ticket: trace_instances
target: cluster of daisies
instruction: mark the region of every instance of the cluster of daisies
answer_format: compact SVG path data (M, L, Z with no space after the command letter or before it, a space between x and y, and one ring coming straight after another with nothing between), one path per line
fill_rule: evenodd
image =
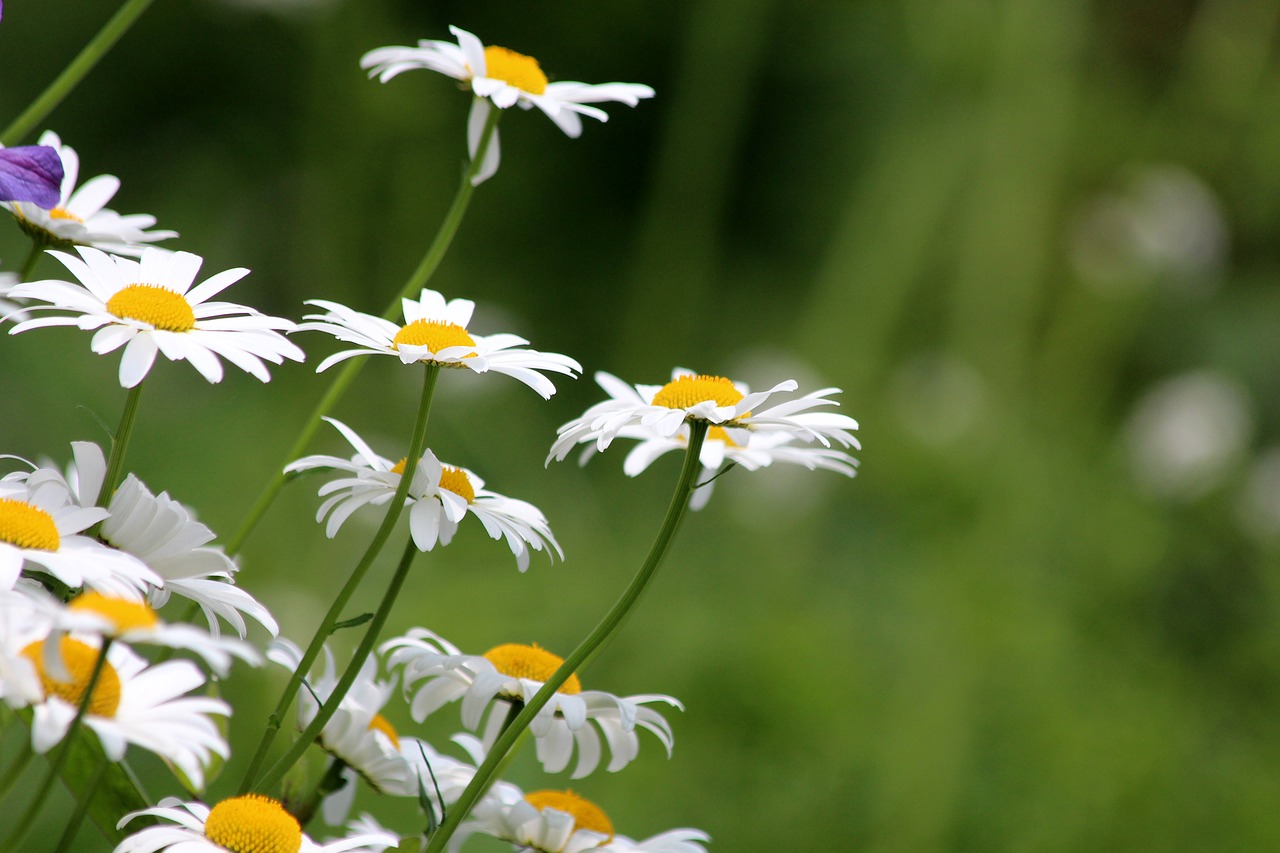
M234 667L273 662L295 673L304 665L302 649L282 636L269 610L237 584L238 567L189 508L122 470L94 443L76 441L63 465L8 456L0 483L0 699L29 727L32 752L47 754L84 729L97 737L108 760L123 761L130 747L151 752L171 766L187 794L120 817L127 834L115 853L378 851L398 846L402 837L351 811L359 788L416 801L430 830L461 797L504 727L564 662L539 645L505 642L477 655L421 627L382 643L341 697L335 659L326 647L319 669L305 674L295 700L300 730L332 699L338 706L317 737L329 767L309 803L286 802L257 794L206 799L206 787L231 750L224 733L231 710L212 687ZM267 383L271 366L305 359L292 334L317 331L344 345L318 363L317 373L355 357L390 355L402 369L422 365L510 377L548 400L556 391L551 376L577 377L583 368L569 356L535 350L521 336L471 332L475 303L425 289L401 302L402 323L318 298L298 323L220 298L249 271L235 268L200 279L201 257L154 245L177 236L146 214L121 215L107 207L121 183L107 174L79 183L79 157L48 131L34 147L0 149L0 202L27 236L70 275L40 280L0 273L0 317L12 335L56 325L91 332L90 349L100 355L118 352L121 388L138 389L158 360L185 361L210 383L222 380L225 362ZM623 469L634 477L665 453L688 448L696 424L704 437L694 509L707 503L715 476L733 466L752 471L778 462L854 475L857 423L836 411L833 387L801 394L791 380L757 392L731 379L678 369L663 384L633 385L604 372L595 375L607 398L560 428L546 461L576 452L581 463L621 438L633 443ZM414 463L381 454L346 423L325 418L352 450L351 456L308 455L287 465L285 475L328 472L315 518L330 539L353 517L403 497L410 539L420 552L448 545L466 518L506 545L523 573L537 551L552 559L565 557L544 514L533 504L489 490L481 476L426 449ZM608 118L595 102L635 103L654 94L647 85L550 82L537 61L454 28L455 41L376 49L360 64L383 83L413 68L433 70L461 80L474 96L467 136L473 185L492 177L500 162L496 118L506 107L538 108L571 137L582 132L581 117ZM670 754L674 735L665 713L681 703L661 693L624 696L585 687L573 674L538 713L529 728L542 769L576 779L628 766L648 739ZM637 840L617 831L602 808L570 790L529 790L498 780L474 803L450 845L454 851L478 833L539 853L597 852L704 853L705 832L679 827ZM407 715L418 724L456 705L462 729L444 750L396 730L387 718ZM203 624L163 620L157 612L176 598ZM263 655L247 641L251 621L272 636ZM329 841L314 841L303 828L316 816L331 828Z

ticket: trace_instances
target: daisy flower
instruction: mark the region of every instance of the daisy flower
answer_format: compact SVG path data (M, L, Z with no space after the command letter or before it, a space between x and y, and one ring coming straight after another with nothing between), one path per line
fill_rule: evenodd
M59 475L21 460L35 470L10 474L0 479L0 589L13 589L24 569L49 574L73 589L86 585L103 592L126 597L139 597L148 584L161 584L163 580L137 558L104 545L94 539L78 534L107 517L107 509L79 507Z
M703 853L710 837L698 830L686 828L671 830L640 841L616 834L611 820L598 805L569 790L543 790L524 793L514 785L503 782L497 784L488 797L478 803L472 814L458 829L456 845L460 847L467 836L480 833L508 841L524 850L548 853Z
M157 222L153 216L146 214L121 215L105 206L119 189L120 180L113 175L101 175L91 179L76 189L79 172L79 157L71 147L63 144L56 132L44 131L38 143L55 150L61 162L62 177L59 195L48 205L19 201L0 203L13 214L21 228L40 244L67 249L74 245L87 245L122 255L139 256L145 244L178 236L174 231L148 230Z
M40 678L34 663L21 652L34 632L38 632L40 620L35 603L27 596L15 590L0 590L0 699L13 708L23 708L40 701L44 694Z
M571 376L583 370L578 362L564 355L522 348L529 342L513 334L473 335L467 331L476 303L465 299L447 300L437 291L423 289L418 300L402 299L405 326L381 318L355 311L340 304L323 300L309 300L305 303L325 309L327 313L305 316L298 329L325 332L344 342L356 344L358 348L334 353L319 364L317 373L351 357L370 354L396 356L403 364L424 363L450 368L465 368L477 373L495 372L505 374L527 385L547 400L555 393L554 385L538 371L548 371Z
M175 798L163 798L158 806L127 814L118 824L119 828L140 815L160 818L170 822L141 830L125 838L112 853L159 853L166 850L175 853L376 853L399 844L399 837L387 832L361 833L321 844L304 834L297 820L276 800L257 794L247 794L223 800L212 807L198 802L184 802Z
M248 631L241 613L263 625L275 637L279 627L267 608L233 583L238 567L220 548L206 546L216 535L193 517L189 509L163 492L156 496L131 473L112 496L107 509L111 512L98 533L105 542L140 559L161 577L163 586L149 585L146 596L153 607L162 607L173 593L199 605L214 636L219 635L218 615L230 623L242 640ZM95 503L106 472L106 462L102 450L92 442L72 442L74 461L67 474L67 482L83 506Z
M502 644L481 655L466 655L443 638L419 627L382 645L389 668L402 667L406 695L412 693L411 714L419 722L449 702L461 700L462 723L469 729L477 730L488 712L483 741L489 747L496 738L512 701L528 702L564 660L536 645ZM579 756L572 778L584 777L596 768L602 755L601 734L611 750L610 773L621 769L638 755L637 727L651 731L670 754L674 737L663 715L645 705L660 702L683 710L683 706L673 697L656 694L622 697L602 691L584 691L577 674L570 676L530 724L538 757L546 771L556 773L566 768L576 748Z
M469 514L476 517L492 539L504 538L515 557L520 571L528 569L531 550L554 552L563 559L563 553L552 534L546 519L534 505L484 489L485 482L471 470L442 464L429 449L417 464L407 498L410 532L419 550L430 551L438 543L448 546L462 519ZM365 505L381 505L390 501L399 486L406 460L395 463L376 454L353 430L333 418L324 418L341 432L357 453L350 459L321 455L303 457L284 468L288 474L319 468L331 468L355 475L332 480L321 487L318 494L326 499L317 511L317 522L326 521L326 535L332 538L351 515Z
M47 145L0 148L0 201L30 203L40 208L48 209L56 206L60 199L59 191L64 175L63 165L57 150Z
M27 320L9 329L12 335L37 327L68 325L86 330L97 329L90 348L99 355L124 347L118 378L124 388L133 388L146 377L158 351L171 360L186 360L210 382L219 382L224 374L219 356L266 383L271 378L263 360L279 364L286 358L302 362L304 353L275 330L294 330L294 323L234 303L208 301L249 272L241 267L218 273L193 288L192 284L204 259L189 253L146 248L138 261L110 255L93 248L77 247L78 256L50 250L81 283L47 280L21 284L10 290L11 297L30 298L49 304L38 310L59 309L73 313Z
M191 661L175 660L151 665L121 642L111 643L106 661L91 694L82 723L96 733L109 760L120 761L131 743L153 752L174 766L196 787L203 786L203 772L215 755L227 759L230 750L212 716L229 716L230 708L224 701L204 696L184 696L207 683L203 674ZM33 704L32 745L37 754L46 752L63 739L87 690L100 651L97 639L88 635L46 634L34 628L22 652L35 666L44 690L41 700Z
M362 57L360 66L384 83L405 71L417 69L433 70L464 82L475 94L468 122L468 148L470 157L475 160L484 128L489 118L491 106L501 109L518 106L526 110L536 106L572 139L582 133L581 115L607 122L608 114L592 103L619 102L635 107L641 99L652 98L655 91L647 85L624 83L589 84L567 81L550 82L536 59L499 46L486 46L472 33L450 26L458 43L421 39L416 47L392 46L372 50ZM495 126L480 168L472 179L472 185L478 185L496 172L500 159L498 134Z
M850 431L859 428L855 419L837 413L809 411L816 408L840 405L829 397L840 389L826 388L760 410L775 393L795 391L798 386L792 379L782 382L763 392L752 392L744 385L720 376L700 375L677 367L667 385L631 385L610 374L599 371L594 377L611 398L590 407L583 415L561 426L547 460L563 460L574 446L593 441L597 451L602 451L627 428L639 427L661 438L675 437L687 421L703 421L724 431L725 437L741 444L749 440L749 433L775 433L802 442L816 441L828 448L833 441L845 447L860 447Z

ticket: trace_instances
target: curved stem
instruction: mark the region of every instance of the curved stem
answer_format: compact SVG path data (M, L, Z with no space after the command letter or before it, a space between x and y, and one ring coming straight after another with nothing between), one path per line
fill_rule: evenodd
M333 602L313 637L299 664L292 673L277 705L270 717L262 738L241 783L240 793L245 793L252 788L261 787L254 780L279 729L283 715L291 703L304 677L318 656L349 600L390 535L404 508L406 497L425 446L425 436L432 398L441 367L430 363L425 368L422 392L414 430L401 479L382 523L362 558Z
M13 146L52 112L147 9L154 0L127 0L92 39L40 96L0 134L0 146Z
M365 660L371 652L401 589L414 559L419 552L416 545L410 536L388 587L363 638L334 689L300 736L281 759L273 766L255 786L258 791L269 789L282 779L287 772L319 735L336 710L356 679Z
M108 652L112 642L112 637L104 637L95 664L77 708L77 711L64 734L57 750L50 762L49 770L31 803L16 827L4 841L0 843L0 850L20 850L19 845L31 828L34 819L38 814L51 787L58 775L69 754L72 741L78 731L92 699L94 690L106 664Z
M120 423L112 439L110 454L105 475L95 502L98 507L106 507L119 484L129 441L136 419L142 382L129 389Z
M613 636L637 603L669 549L696 486L695 478L700 468L700 452L708 427L706 422L693 420L683 468L666 515L644 564L610 611L544 684L497 739L471 781L431 840L424 853L440 853L460 823L491 783L507 754L538 713L564 682Z
M90 804L96 793L105 775L110 763L105 756L98 761L94 774L82 796L78 800L74 811L67 821L66 827L55 849L55 853L63 853L72 849L71 845L79 831Z
M33 240L31 249L28 254L20 271L19 276L19 282L28 282L43 253L44 247L40 242Z
M492 109L482 135L476 157L464 171L456 193L442 224L419 264L381 315L390 321L399 313L402 300L418 292L426 285L446 253L460 225L474 190L471 180L478 170L493 136L501 110ZM277 496L287 480L283 470L286 465L302 455L317 431L322 417L329 413L346 392L368 359L348 359L339 370L325 394L313 410L287 454L284 463L279 465L225 550L230 557L238 552Z

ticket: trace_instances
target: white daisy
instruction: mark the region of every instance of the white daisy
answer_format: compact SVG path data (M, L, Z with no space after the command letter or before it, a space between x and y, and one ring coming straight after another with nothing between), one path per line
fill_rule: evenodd
M472 834L481 833L508 841L523 849L543 853L704 853L707 834L695 829L675 829L638 841L615 833L612 822L599 806L572 791L544 790L525 793L511 783L498 783L486 798L478 803L470 816L459 827L452 849L456 849Z
M481 655L467 655L434 633L417 627L404 636L389 641L381 646L389 668L402 666L405 695L412 693L411 714L419 722L449 702L461 700L462 723L469 729L477 730L488 712L483 739L487 747L497 738L512 701L528 702L562 663L563 659L535 645L503 644ZM602 691L584 691L576 674L569 677L533 720L529 728L536 740L536 753L546 771L556 773L566 768L576 747L579 759L572 775L576 779L593 772L602 757L601 734L613 755L607 769L616 772L635 758L640 747L636 727L650 730L670 754L674 738L665 717L645 705L660 702L683 710L683 706L673 697L656 694L622 697Z
M203 674L191 661L177 660L151 665L118 640L107 650L107 658L90 698L82 723L96 733L109 760L120 761L131 743L153 752L176 767L194 786L202 787L204 769L216 755L226 759L230 750L212 716L229 716L230 708L224 701L204 696L183 696L207 683ZM34 630L22 653L35 664L42 683L44 697L33 706L32 745L37 753L45 753L64 737L84 696L99 653L99 639L86 635L49 635Z
M211 808L200 802L184 802L174 798L162 799L159 806L130 813L118 823L119 828L140 815L160 818L172 822L143 829L126 838L114 849L113 853L249 853L376 853L399 844L399 837L385 831L361 833L325 843L317 843L303 833L297 820L276 800L256 794L246 794L221 801Z
M95 353L106 354L124 346L119 375L121 386L131 389L144 379L159 352L171 360L187 360L210 382L219 382L224 374L219 356L266 383L271 378L263 360L279 364L286 358L302 362L304 353L275 330L294 330L295 324L235 303L208 301L249 272L241 267L218 273L193 288L192 284L204 259L189 253L146 248L138 261L110 255L93 248L77 247L79 257L65 252L51 251L81 283L47 280L21 284L13 288L9 295L49 303L35 310L66 310L74 313L27 320L10 329L10 335L44 326L76 326L85 330L97 329L90 347Z
M833 441L845 447L860 447L850 430L858 429L857 421L839 413L809 411L816 408L840 405L829 397L840 389L827 388L760 410L773 394L797 390L793 379L782 382L763 392L751 393L746 386L718 376L700 375L677 367L666 386L631 385L610 374L599 371L594 377L611 398L590 407L582 416L563 425L547 459L563 460L575 445L594 441L597 450L602 451L627 427L640 427L664 439L676 436L687 421L702 421L725 430L726 436L741 445L749 440L748 432L777 433L802 442L817 441L827 448Z
M361 67L384 83L406 70L423 69L436 71L466 83L475 95L468 123L468 146L471 159L475 159L483 130L489 118L490 104L502 110L518 104L524 110L536 106L573 139L582 133L581 115L607 122L608 114L591 103L620 102L635 107L641 99L652 98L655 91L647 85L624 83L589 84L567 81L549 82L536 59L499 46L486 46L473 34L452 25L450 29L458 43L421 39L416 47L392 46L372 50L361 57ZM471 181L476 186L497 171L500 157L498 136L495 128L480 168Z
M107 509L79 507L58 472L20 460L33 468L33 472L17 472L0 479L0 589L13 589L23 570L47 573L73 589L86 585L102 592L124 597L140 597L147 584L163 584L162 579L135 557L104 545L94 539L78 534L107 517Z
M140 559L163 579L163 586L149 586L146 597L153 607L162 607L173 593L199 605L215 637L219 632L218 615L230 623L243 640L247 632L242 613L262 624L275 637L279 627L267 608L233 583L238 567L220 548L206 546L216 535L193 517L189 509L163 492L155 496L131 473L112 496L107 509L111 512L98 533L105 542ZM107 468L102 450L92 442L72 442L75 464L68 469L67 482L84 506L96 502Z
M73 245L86 245L123 255L138 256L146 244L178 236L174 231L148 230L157 222L153 216L146 214L121 215L105 207L121 186L119 179L111 175L98 175L76 189L79 171L79 155L69 146L63 145L58 135L51 131L44 131L38 144L53 147L61 158L64 172L59 200L56 206L48 210L29 202L5 202L0 205L10 211L24 230L39 243L59 248L69 248Z
M47 620L42 620L32 599L16 590L0 590L0 699L13 708L26 707L42 700L44 693L40 678L34 663L22 651L41 630L47 626Z
M449 545L462 519L469 513L477 518L492 539L504 538L516 558L520 571L526 570L530 561L529 550L555 552L563 559L563 553L552 534L546 519L534 505L484 489L484 481L470 470L442 464L429 449L419 461L406 499L411 536L420 551L431 551L437 543ZM395 463L376 454L353 430L335 419L324 418L342 433L357 453L350 459L321 455L303 457L284 468L287 474L318 468L331 468L356 475L333 480L320 487L319 495L327 498L317 511L317 523L327 518L326 533L331 539L354 512L365 505L381 505L390 501L399 485L405 460Z
M511 334L473 335L467 331L476 303L465 299L447 300L437 291L423 289L418 300L402 299L405 325L401 326L382 318L356 311L337 303L323 300L309 300L305 303L325 309L327 313L305 316L298 329L325 332L344 342L357 344L357 349L340 351L322 361L317 368L318 373L348 358L367 354L396 356L403 364L428 363L450 368L467 368L476 373L495 372L505 374L522 382L548 400L555 392L554 385L538 371L547 371L571 376L582 371L580 364L568 356L523 348L529 341Z

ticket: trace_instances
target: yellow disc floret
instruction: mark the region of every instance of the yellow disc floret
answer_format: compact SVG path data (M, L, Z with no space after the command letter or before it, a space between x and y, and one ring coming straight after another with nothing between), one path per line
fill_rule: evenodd
M60 536L51 515L43 510L24 501L7 498L0 498L0 541L7 542L21 548L51 551L57 551L60 546Z
M535 644L531 645L508 643L492 648L483 655L500 673L512 677L546 682L565 660ZM580 680L576 674L572 674L561 686L558 692L566 694L576 694L582 691Z
M707 433L707 441L718 440L724 443L729 447L740 447L739 443L733 440L728 433L723 427L715 426L711 426Z
M210 812L205 822L204 835L212 842L234 853L298 853L302 844L302 832L298 821L276 800L258 794L247 794L220 801Z
M469 505L475 500L475 491L465 471L451 466L442 466L442 472L439 487L450 491L464 498Z
M159 330L178 332L191 331L195 326L195 317L191 306L182 295L161 286L148 284L132 284L119 291L110 298L106 305L108 311L120 318L136 320L147 323Z
M81 223L85 222L82 218L62 207L56 207L48 211L50 219L56 219L67 220Z
M98 649L63 635L59 644L59 654L69 680L56 679L45 667L45 641L38 641L28 645L20 652L33 663L47 697L57 696L77 708L84 696L99 656ZM87 714L99 717L112 718L119 706L121 691L119 676L110 663L104 662L90 697Z
M91 612L109 619L115 627L115 633L119 634L129 630L155 628L159 622L158 616L152 608L144 602L106 596L94 591L89 591L72 600L68 606L73 610Z
M380 714L375 714L371 720L369 726L370 731L379 731L386 735L396 749L399 750L399 741L398 734L388 720Z
M402 327L393 338L393 347L397 349L403 345L424 346L432 353L438 353L447 347L462 346L475 346L475 341L463 327L453 323L430 320L419 319ZM477 354L473 352L462 356L466 358L473 358Z
M685 409L703 402L713 402L718 406L733 406L742 400L743 396L729 379L717 376L699 375L683 375L664 386L656 393L652 401L652 405L678 409Z
M571 791L541 790L525 794L525 800L540 811L548 807L571 815L574 820L575 829L583 829L607 835L610 841L614 835L612 823L601 808Z
M516 88L533 95L542 95L547 87L548 81L537 60L533 58L500 46L489 46L484 49L487 78L501 80Z

